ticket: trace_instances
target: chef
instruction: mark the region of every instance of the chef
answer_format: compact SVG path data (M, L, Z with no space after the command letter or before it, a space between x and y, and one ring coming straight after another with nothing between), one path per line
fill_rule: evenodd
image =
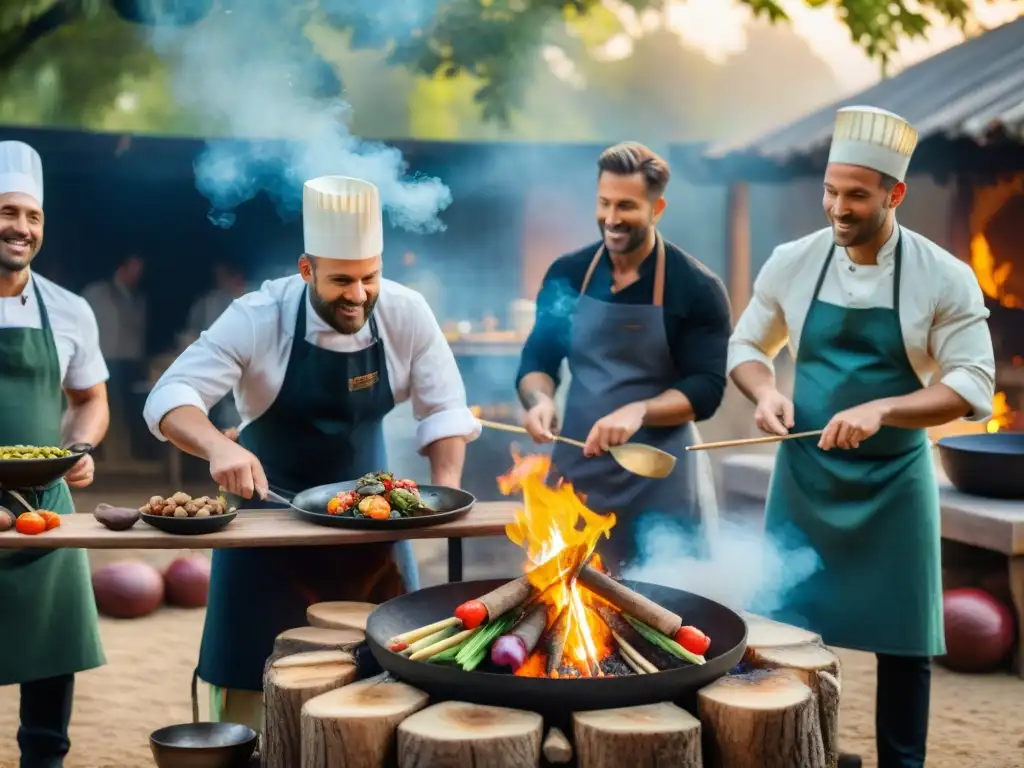
M145 417L155 435L210 463L211 476L224 488L257 506L269 487L288 497L313 486L355 479L368 472L388 469L381 420L399 403L410 399L418 422L415 436L420 452L430 459L432 483L454 487L460 484L467 442L478 437L480 426L467 407L465 390L454 357L424 299L413 291L382 277L383 228L378 189L364 180L329 175L306 182L303 189L304 254L298 260L299 275L266 282L261 289L237 299L165 372L147 399ZM306 607L315 602L333 600L381 602L416 587L416 571L409 541L393 544L215 550L198 673L213 689L214 712L224 719L260 727L262 672L278 633L306 623ZM231 389L242 421L237 443L220 432L206 414Z
M596 216L601 240L556 260L545 275L537 300L536 322L523 348L517 382L519 395L525 409L524 425L536 442L550 442L556 432L586 442L585 450L558 442L551 457L558 475L571 482L592 510L617 514L616 528L598 548L605 566L615 574L642 557L644 530L638 519L645 513L659 513L695 532L714 515L714 492L706 453L685 451L686 446L699 440L694 423L711 417L721 403L726 383L725 366L731 323L728 296L720 280L696 260L663 239L656 227L667 205L664 195L671 174L667 163L645 146L630 141L605 150L599 158ZM630 473L613 460L607 450L629 441L651 444L680 458L669 478L647 479ZM562 361L567 361L571 376L561 425L557 424L555 398Z
M927 428L963 418L982 422L991 416L994 385L993 350L982 292L970 267L924 237L898 224L895 213L907 193L905 177L918 138L914 128L895 114L868 107L849 107L838 111L824 180L823 203L828 227L775 249L756 279L753 296L730 341L729 368L733 381L756 405L756 426L773 434L824 429L820 437L785 441L779 447L767 502L767 532L814 547L823 567L791 593L780 618L820 633L827 644L877 653L877 744L880 768L924 766L929 708L930 657L945 653L940 568L940 506ZM771 361L787 342L796 362L793 402L777 391Z
M105 437L109 419L106 386L108 371L100 350L97 321L86 301L32 271L30 266L42 247L44 226L42 161L37 151L19 141L0 142L0 441L0 445L63 446L86 451ZM86 551L55 549L0 550L0 619L13 643L0 658L0 685L20 684L20 726L17 736L23 768L60 767L70 748L68 729L71 714L75 674L105 664ZM68 486L82 488L93 483L94 462L87 453L62 480L45 487L0 492L0 503L17 515L28 511L20 499L37 508L64 514L75 512ZM64 395L68 410L62 415Z

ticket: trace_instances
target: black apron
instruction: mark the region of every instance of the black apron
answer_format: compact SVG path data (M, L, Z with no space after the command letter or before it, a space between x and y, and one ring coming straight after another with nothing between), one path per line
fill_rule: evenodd
M321 601L352 601L383 602L405 591L392 543L362 545L220 549L214 551L207 609L197 674L208 683L221 688L261 691L263 669L278 633L307 624L306 607ZM262 461L271 488L288 497L314 486L355 479L368 472L388 469L382 421L394 406L384 350L373 315L369 319L374 344L359 352L341 353L320 348L305 341L307 301L305 290L299 308L288 366L279 394L268 410L242 430L238 441ZM271 506L254 500L245 507Z

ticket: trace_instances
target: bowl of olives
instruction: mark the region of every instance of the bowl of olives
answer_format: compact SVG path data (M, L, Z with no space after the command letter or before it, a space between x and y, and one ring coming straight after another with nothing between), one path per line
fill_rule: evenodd
M52 446L11 445L13 446L0 446L0 487L11 489L33 488L48 485L64 476L86 453Z

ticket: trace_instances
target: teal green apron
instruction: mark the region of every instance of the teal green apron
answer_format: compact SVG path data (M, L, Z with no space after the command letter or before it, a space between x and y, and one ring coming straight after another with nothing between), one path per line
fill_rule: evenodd
M87 553L80 549L34 549L0 550L0 626L6 627L16 644L0 655L0 685L18 684L97 668L105 663L98 630L98 620ZM0 444L59 445L62 410L62 379L56 347L46 309L36 287L35 294L41 317L41 328L0 328ZM67 484L61 480L43 489L14 489L37 509L48 509L62 515L75 512ZM10 494L0 491L0 502L17 515L27 510ZM19 536L14 531L2 535Z
M779 447L766 507L766 532L786 547L811 545L821 558L821 569L786 594L783 607L774 617L819 633L828 645L891 655L930 656L945 654L940 571L940 506L931 450L925 431L885 427L855 449L822 451L813 439L786 441ZM899 318L902 236L894 253L894 308L848 309L817 298L835 252L834 244L819 275L799 344L794 384L795 432L823 429L834 414L868 401L905 395L923 388L906 355Z

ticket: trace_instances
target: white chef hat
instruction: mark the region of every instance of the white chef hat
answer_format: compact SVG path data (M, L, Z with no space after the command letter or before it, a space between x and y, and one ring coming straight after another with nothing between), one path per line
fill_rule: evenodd
M41 206L43 202L43 174L41 157L35 149L22 141L2 141L0 145L0 194L18 192L32 196Z
M836 118L828 162L856 165L870 168L903 181L906 175L912 155L918 143L918 133L907 121L894 113L868 106L852 106L839 109Z
M364 180L342 176L324 176L305 182L303 189L304 250L307 255L338 260L359 260L381 255L383 248L383 236L382 215L378 190L374 185Z

